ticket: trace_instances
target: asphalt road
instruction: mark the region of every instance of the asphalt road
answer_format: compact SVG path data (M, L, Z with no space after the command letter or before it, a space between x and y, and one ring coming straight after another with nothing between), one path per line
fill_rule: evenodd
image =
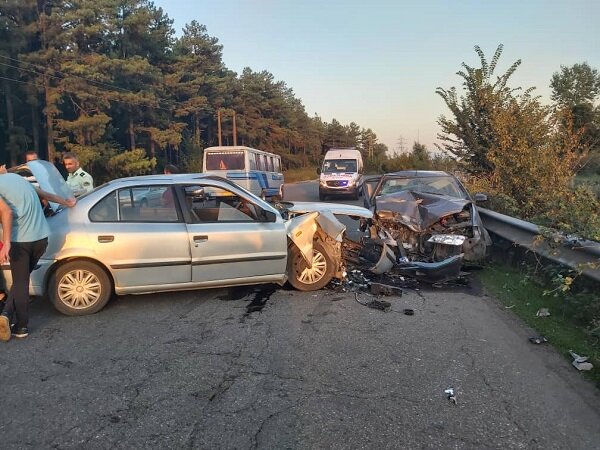
M259 449L436 448L494 448L585 449L600 448L600 394L549 346L536 346L527 342L531 333L512 313L480 290L475 282L470 287L406 290L403 296L385 297L393 305L387 313L358 304L369 299L368 294L325 290L307 294L279 288L270 294L269 286L119 297L97 315L75 318L62 316L40 298L32 303L31 337L0 344L0 379L3 387L0 414L0 448L211 448ZM314 199L317 187L309 182L286 188L286 198ZM451 386L455 390L457 403L450 402L443 391ZM248 305L262 305L263 309L248 313ZM401 313L406 307L415 310L413 317Z

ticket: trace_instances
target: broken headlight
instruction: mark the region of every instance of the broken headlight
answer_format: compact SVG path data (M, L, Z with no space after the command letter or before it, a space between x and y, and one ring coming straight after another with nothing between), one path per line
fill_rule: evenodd
M460 235L437 234L431 236L428 240L428 242L436 244L441 244L457 246L462 246L467 237Z

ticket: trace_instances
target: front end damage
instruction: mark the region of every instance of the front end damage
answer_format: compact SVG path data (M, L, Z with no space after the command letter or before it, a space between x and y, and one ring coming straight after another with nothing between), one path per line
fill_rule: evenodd
M480 225L481 222L471 201L443 195L409 191L403 191L378 197L373 218L365 223L364 228L368 230L371 237L376 239L380 230L386 230L390 237L398 243L398 250L400 257L415 261L434 263L462 254L466 262L480 262L485 259L488 247L491 242L487 233Z
M363 208L345 205L323 204L316 206L312 204L288 204L285 211L287 234L292 244L298 248L309 269L313 263L313 247L317 241L325 249L333 264L333 277L340 280L345 277L347 271L357 269L377 274L395 274L408 277L431 284L439 283L459 278L464 257L462 250L468 237L456 233L429 235L425 244L434 250L435 258L428 259L414 251L417 247L415 236L411 236L394 224L388 224L374 216L372 212ZM350 239L346 233L346 226L335 216L344 215L361 221L363 234L356 239ZM406 243L399 239L407 239Z

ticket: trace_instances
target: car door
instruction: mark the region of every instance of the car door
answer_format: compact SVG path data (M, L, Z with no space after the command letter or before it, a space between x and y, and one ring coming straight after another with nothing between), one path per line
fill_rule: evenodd
M150 291L191 282L191 261L187 229L181 213L173 202L160 206L150 206L146 200L142 204L143 193L148 192L149 186L130 186L113 191L91 208L89 216L95 236L94 245L98 259L109 265L115 277L116 289L121 290L143 287ZM174 188L168 186L152 187L165 193Z
M245 282L270 281L281 280L285 273L287 260L287 237L284 225L279 215L270 212L270 218L261 206L232 189L217 188L210 184L201 182L197 184L184 186L180 192L184 198L184 203L189 219L187 224L189 244L191 249L192 279L195 283L203 283L212 285L241 284Z

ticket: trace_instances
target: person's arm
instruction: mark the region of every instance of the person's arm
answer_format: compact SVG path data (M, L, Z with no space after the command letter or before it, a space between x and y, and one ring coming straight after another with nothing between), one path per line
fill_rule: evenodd
M73 207L76 203L76 199L73 197L65 199L65 198L49 193L38 188L34 188L41 199L46 200L50 202L57 203L67 207Z
M12 219L12 211L8 204L0 197L0 219L2 226L2 247L0 250L0 263L8 262L8 256L10 251L11 243Z

